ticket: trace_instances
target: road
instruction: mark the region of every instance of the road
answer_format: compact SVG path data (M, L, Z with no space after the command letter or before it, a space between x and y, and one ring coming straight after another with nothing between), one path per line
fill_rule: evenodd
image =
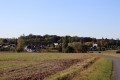
M102 55L98 55L100 56L108 58L112 60L113 62L113 79L111 80L120 80L120 58L110 56Z

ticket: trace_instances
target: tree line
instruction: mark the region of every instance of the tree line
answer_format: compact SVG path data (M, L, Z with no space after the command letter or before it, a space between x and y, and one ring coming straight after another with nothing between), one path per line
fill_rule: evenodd
M21 36L17 39L13 38L15 39L2 39L1 37L0 41L0 45L3 45L0 48L1 52L3 50L4 52L5 48L3 48L3 46L13 44L17 45L16 46L14 49L14 51L21 52L25 50L23 49L27 46L28 49L30 49L34 50L38 52L47 51L45 52L56 51L66 53L86 53L88 51L94 51L92 50L98 51L102 51L112 49L119 49L120 47L120 40L118 39L114 40L116 39L109 39L105 38L99 39L88 37L84 37L72 36L74 37L69 36L65 36L49 35L43 35L45 36L37 35L33 35L31 34L27 36ZM93 41L96 44L98 44L98 47L93 47ZM10 50L12 49L8 49L8 51Z

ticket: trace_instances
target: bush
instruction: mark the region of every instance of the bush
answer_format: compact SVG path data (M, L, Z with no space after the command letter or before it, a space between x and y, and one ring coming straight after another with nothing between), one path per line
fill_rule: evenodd
M79 42L72 42L74 43L70 43L69 46L73 48L75 53L87 53L88 49L88 46L84 44L82 44Z
M74 49L72 47L68 46L65 50L65 53L74 53Z
M62 47L60 47L62 46L58 47L58 51L61 52L62 52Z
M101 47L97 47L97 51L101 51Z
M120 54L120 50L117 51L115 52Z
M97 53L102 53L100 51Z
M81 44L81 46L80 44L78 48L79 52L83 53L87 53L88 49L88 46L83 44Z
M98 46L97 51L105 51L107 49L104 47L99 47Z
M92 52L88 52L90 53L94 53L93 50Z
M104 51L107 49L104 47L102 47L101 50Z

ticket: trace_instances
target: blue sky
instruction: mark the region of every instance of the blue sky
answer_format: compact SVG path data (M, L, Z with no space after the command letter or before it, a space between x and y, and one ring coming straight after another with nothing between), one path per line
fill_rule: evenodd
M0 37L3 38L9 37L10 38L14 37L18 37L23 34L27 35L31 33L31 34L42 35L48 34L53 35L61 35L59 36L68 35L75 36L88 37L103 38L101 37L108 38L120 38L120 0L0 0Z

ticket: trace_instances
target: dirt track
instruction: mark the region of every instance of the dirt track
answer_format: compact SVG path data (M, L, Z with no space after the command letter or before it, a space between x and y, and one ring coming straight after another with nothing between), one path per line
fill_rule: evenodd
M112 60L113 62L113 79L111 80L120 80L120 58L110 56L102 55L98 55L100 56L108 58Z

